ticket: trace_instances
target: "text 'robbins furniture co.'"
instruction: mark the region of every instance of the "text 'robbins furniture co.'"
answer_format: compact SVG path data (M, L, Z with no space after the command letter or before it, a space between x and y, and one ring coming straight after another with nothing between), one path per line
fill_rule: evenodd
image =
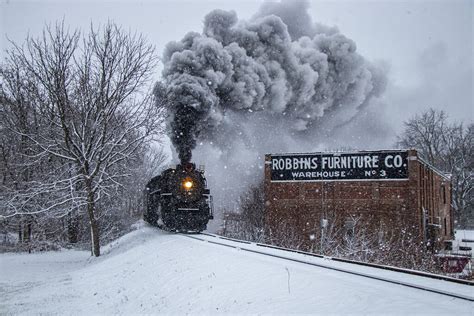
M386 151L371 151L324 153L272 154L265 155L265 218L266 236L269 242L282 245L289 235L298 240L301 249L315 249L314 240L320 240L327 225L336 225L340 232L353 234L358 225L362 224L380 235L395 236L401 241L406 241L408 237L411 242L423 242L434 250L444 247L444 242L453 238L453 221L451 207L451 185L449 177L426 163L420 158L415 150L388 150Z

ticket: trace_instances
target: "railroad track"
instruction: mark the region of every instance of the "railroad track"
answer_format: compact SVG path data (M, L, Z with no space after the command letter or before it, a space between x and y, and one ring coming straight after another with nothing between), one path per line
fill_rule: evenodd
M288 252L298 253L313 257L324 258L335 261L359 265L409 274L459 283L469 286L474 286L474 282L441 276L410 270L373 264L337 258L331 258L316 254L258 243L254 243L207 233L194 234L196 235L182 234L182 236L200 241L248 252L272 257L331 270L376 280L383 282L395 284L424 291L435 293L446 296L463 300L474 302L474 296L469 296L457 293L450 292L424 286L404 281L392 279L371 274L352 270L338 267L330 266L314 262L299 259L279 254L266 252L265 248L281 250Z

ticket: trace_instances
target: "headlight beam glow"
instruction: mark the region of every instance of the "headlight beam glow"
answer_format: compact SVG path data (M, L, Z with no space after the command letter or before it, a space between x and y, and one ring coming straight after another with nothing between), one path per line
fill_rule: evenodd
M184 180L183 185L183 186L186 190L190 190L193 186L193 182L191 180L188 179Z

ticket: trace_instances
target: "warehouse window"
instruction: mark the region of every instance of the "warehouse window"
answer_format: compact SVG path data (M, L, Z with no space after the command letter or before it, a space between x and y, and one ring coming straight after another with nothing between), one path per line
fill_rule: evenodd
M446 204L446 189L444 185L441 187L442 194L441 192L443 199L443 204Z

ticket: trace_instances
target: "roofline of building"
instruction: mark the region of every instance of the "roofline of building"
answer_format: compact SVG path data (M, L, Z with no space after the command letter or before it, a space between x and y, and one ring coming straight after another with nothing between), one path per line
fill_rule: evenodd
M366 153L371 153L392 152L396 152L413 150L415 149L381 149L377 150L354 150L350 151L344 150L325 151L313 152L290 152L282 153L284 152L278 153L268 153L264 155L303 155L324 154L345 154Z
M453 176L449 173L444 172L434 166L418 155L417 154L417 159L422 163L427 166L434 172L446 180L451 181L451 176Z

